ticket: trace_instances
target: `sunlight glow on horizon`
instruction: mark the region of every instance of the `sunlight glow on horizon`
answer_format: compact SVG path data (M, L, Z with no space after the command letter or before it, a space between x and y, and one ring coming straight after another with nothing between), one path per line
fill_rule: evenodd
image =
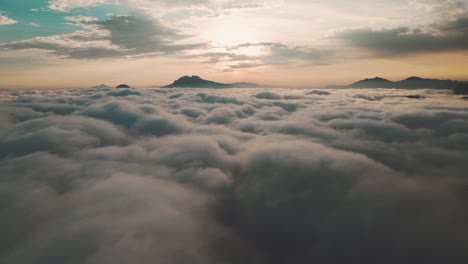
M467 1L450 0L438 1L418 0L376 1L364 0L352 3L341 0L312 2L303 0L280 1L274 0L196 0L170 1L130 0L117 3L98 0L81 1L57 0L41 3L24 3L20 6L14 0L4 0L0 6L0 78L2 87L87 87L102 83L130 82L136 86L147 87L167 84L184 75L197 75L220 82L253 82L274 86L299 87L349 83L367 77L379 76L390 79L401 79L415 75L432 78L467 80L468 29L464 28L468 20Z

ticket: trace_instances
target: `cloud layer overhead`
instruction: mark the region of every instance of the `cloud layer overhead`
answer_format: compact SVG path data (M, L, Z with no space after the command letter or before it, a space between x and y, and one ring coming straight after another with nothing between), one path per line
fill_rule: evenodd
M69 90L0 91L0 232L0 263L246 263L455 263L464 263L468 256L468 211L467 205L468 109L465 101L444 91L424 90L380 90L236 89L214 90L192 89L120 89L97 88ZM421 99L407 98L411 95L419 95Z
M164 27L156 21L150 20L135 15L133 16L109 16L106 20L100 21L92 17L79 16L73 17L67 17L66 20L75 25L83 27L83 30L68 34L45 37L39 37L29 40L18 41L6 44L1 46L10 50L17 50L40 49L49 51L53 54L61 57L79 59L91 59L93 60L105 58L132 56L152 56L175 52L194 48L204 44L189 44L183 45L175 44L174 41L185 37L177 32Z

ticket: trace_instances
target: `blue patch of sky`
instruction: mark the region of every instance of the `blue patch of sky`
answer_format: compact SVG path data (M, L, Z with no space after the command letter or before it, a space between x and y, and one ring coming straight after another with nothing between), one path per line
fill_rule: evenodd
M103 21L108 14L128 14L127 9L123 6L109 5L105 5L92 8L80 8L65 12L52 11L47 8L48 4L48 0L21 1L17 0L0 0L0 10L5 15L12 19L16 20L18 23L12 25L0 26L0 43L28 39L40 36L47 36L61 34L72 33L80 28L69 24L64 18L78 15L95 17ZM32 23L39 25L39 27L32 26Z

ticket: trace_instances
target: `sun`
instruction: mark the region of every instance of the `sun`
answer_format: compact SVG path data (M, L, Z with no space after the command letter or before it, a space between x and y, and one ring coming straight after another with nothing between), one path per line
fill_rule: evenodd
M232 16L212 20L207 26L205 33L205 35L209 41L211 41L213 45L223 47L229 47L234 46L245 43L254 43L259 42L260 32L258 32L248 23L240 17Z

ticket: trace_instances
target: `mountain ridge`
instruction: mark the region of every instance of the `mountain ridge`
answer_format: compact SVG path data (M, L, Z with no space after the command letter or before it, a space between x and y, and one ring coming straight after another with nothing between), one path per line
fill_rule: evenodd
M199 76L194 75L190 76L186 75L181 77L173 82L172 84L163 86L160 88L212 88L216 89L233 88L259 88L264 86L255 83L241 82L231 83L229 84L212 81L203 79Z
M358 81L352 84L348 85L348 87L353 88L373 88L377 87L382 88L389 88L394 84L392 81L379 77L375 77L373 78L367 78L363 80Z
M468 95L468 82L461 82L463 83L459 83L453 90L453 93L456 95Z
M452 80L446 80L425 78L413 76L408 78L394 82L380 77L371 78L367 78L348 85L335 85L327 86L327 88L386 88L409 89L430 89L451 90L455 88L458 84L467 82Z
M101 85L98 85L90 87L92 89L104 88L108 89L113 88L109 86L104 84L99 84Z

